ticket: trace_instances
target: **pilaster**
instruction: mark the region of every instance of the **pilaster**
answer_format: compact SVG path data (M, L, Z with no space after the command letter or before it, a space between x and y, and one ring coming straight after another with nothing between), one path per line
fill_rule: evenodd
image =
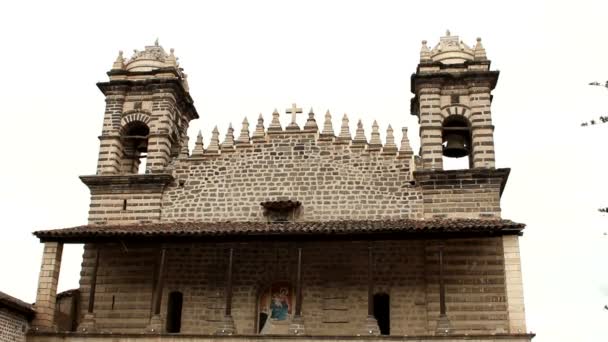
M32 324L38 330L56 330L55 316L57 288L61 264L63 247L63 243L57 242L46 242L44 246L36 300L35 307L36 314Z
M421 155L423 163L423 168L427 170L443 170L442 133L442 119L440 111L440 88L432 87L434 88L424 88L420 90L420 127Z
M521 266L519 248L519 235L506 235L502 237L505 268L505 274L507 302L509 325L509 333L526 333L525 313L523 293L523 286L521 270Z
M472 139L472 152L471 156L473 161L473 167L478 168L495 168L495 159L493 135L494 129L491 118L491 100L490 87L474 87L471 90L470 100L472 113L471 119Z

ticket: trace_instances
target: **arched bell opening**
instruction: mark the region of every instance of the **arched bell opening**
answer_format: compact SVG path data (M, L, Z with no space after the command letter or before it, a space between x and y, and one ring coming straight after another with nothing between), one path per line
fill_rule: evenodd
M444 170L457 169L466 169L471 167L472 158L470 158L472 150L472 140L470 124L469 120L460 115L451 115L444 120L442 127L442 141L443 163Z
M132 121L123 127L121 137L124 151L123 158L123 170L127 173L145 173L148 145L149 128L145 123L138 121Z

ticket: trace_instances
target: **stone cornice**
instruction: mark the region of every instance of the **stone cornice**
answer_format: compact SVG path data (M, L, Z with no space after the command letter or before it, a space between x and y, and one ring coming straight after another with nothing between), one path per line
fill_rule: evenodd
M411 92L415 94L417 93L417 89L423 84L432 84L438 87L449 81L462 81L466 82L479 81L484 81L489 82L490 90L493 90L496 86L499 75L499 71L495 70L487 71L480 71L463 69L462 71L458 72L441 71L433 73L416 73L411 75Z
M131 175L98 175L80 176L81 181L88 186L92 194L121 193L127 191L161 192L166 185L174 181L174 177L169 174L133 174Z
M149 79L127 80L114 80L106 82L98 82L97 86L104 95L107 95L113 88L126 89L133 86L141 86L152 87L156 86L167 87L175 89L181 101L186 108L186 112L190 117L191 120L200 118L194 105L194 102L190 94L184 87L180 79L176 78L147 78ZM107 73L110 75L110 73L152 75L160 70L145 72L131 72L119 70L114 70ZM172 68L167 68L166 72L174 72Z

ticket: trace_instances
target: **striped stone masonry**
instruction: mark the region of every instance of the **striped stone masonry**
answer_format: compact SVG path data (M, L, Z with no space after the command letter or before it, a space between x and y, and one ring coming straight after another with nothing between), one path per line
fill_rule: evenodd
M509 333L525 333L526 329L523 288L519 247L519 237L515 235L502 236L504 257L506 286L506 291L509 321Z
M36 314L34 319L32 325L39 330L53 330L56 328L55 323L56 299L58 282L61 264L63 244L58 242L46 242L44 246L36 300L35 307Z

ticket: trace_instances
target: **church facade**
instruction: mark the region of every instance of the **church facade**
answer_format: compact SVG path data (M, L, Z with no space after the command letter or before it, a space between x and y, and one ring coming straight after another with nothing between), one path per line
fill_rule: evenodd
M156 43L126 59L121 52L108 73L109 81L97 83L106 99L97 172L80 178L92 192L88 223L83 226L33 232L45 244L34 317L27 341L208 341L228 338L232 341L398 339L421 341L529 341L534 336L526 332L518 240L525 225L501 218L500 200L510 169L495 168L491 102L499 71L492 71L480 38L472 48L448 33L431 50L423 40L418 67L412 77L411 113L419 118L421 148L418 156L411 150L406 127L398 144L389 125L383 141L375 121L369 142L359 121L353 135L346 114L339 129L334 130L330 111L318 116L311 110L301 127L295 115L302 112L295 104L286 110L293 120L283 128L276 109L267 125L261 114L253 126L245 119L237 135L231 125L222 140L216 128L207 147L199 133L192 151L188 151L188 124L199 117L189 91L187 79L172 50L168 53ZM64 243L84 243L80 288L61 298L65 307L69 307L70 324L58 324L57 284ZM468 158L469 167L461 170L443 170L443 158Z

